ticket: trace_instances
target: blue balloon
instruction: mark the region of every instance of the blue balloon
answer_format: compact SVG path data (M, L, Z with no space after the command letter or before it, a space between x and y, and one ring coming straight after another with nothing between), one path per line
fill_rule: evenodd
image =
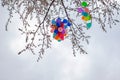
M69 27L67 26L66 24L64 27L65 29Z
M53 18L52 23L54 25L56 25L56 22Z
M57 20L61 20L60 16L59 18L58 16Z
M54 33L57 34L58 32L58 30L54 30Z
M69 21L67 25L67 26L71 26L72 25Z
M86 17L86 16L90 15L86 12L82 12L82 15Z
M57 22L56 25L58 27L62 26L61 25L61 23Z
M68 21L69 20L65 19L64 18L63 23L68 23Z
M58 34L54 33L53 33L53 38Z

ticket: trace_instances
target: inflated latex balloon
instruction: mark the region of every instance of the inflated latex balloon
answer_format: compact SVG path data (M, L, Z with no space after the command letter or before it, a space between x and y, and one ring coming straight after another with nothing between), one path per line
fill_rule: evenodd
M89 20L91 20L91 15L88 15L86 18Z
M91 11L87 8L84 8L84 11L88 13Z
M76 10L80 13L84 12L83 8L79 8Z
M86 24L88 29L92 26L92 23L88 23Z
M52 24L56 25L56 21L54 20L52 20Z
M86 12L82 12L82 15L86 17L90 14Z
M60 26L58 29L59 32L62 32L63 30L62 26L61 28Z
M66 18L65 20L64 18L63 23L68 23L69 22Z
M54 31L53 27L50 31L52 34Z
M69 22L68 21L67 26L70 26L73 25Z
M82 7L87 7L88 6L87 2L83 1L81 4Z
M53 33L53 38L59 42L65 39L65 37L67 34L67 28L71 26L72 25L67 19L63 19L63 20L60 18L55 19L57 20L53 19L51 23L52 23L51 28L51 33Z

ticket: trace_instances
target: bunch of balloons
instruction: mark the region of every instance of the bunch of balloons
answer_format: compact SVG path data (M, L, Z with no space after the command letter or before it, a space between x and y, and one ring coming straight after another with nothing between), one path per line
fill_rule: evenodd
M67 28L71 26L71 24L67 19L63 19L62 21L62 19L58 17L55 21L55 19L52 20L51 31L52 34L53 32L53 38L60 42L60 41L64 40L64 39L67 34Z
M90 10L87 8L88 4L87 2L83 1L82 3L81 1L81 6L83 7L79 7L77 10L78 12L82 14L82 18L81 19L86 22L86 27L89 29L91 27L92 23L91 22L91 18L92 18L90 14Z

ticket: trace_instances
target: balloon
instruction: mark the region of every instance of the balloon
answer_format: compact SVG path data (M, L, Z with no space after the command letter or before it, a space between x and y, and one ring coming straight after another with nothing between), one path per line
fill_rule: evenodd
M62 26L61 28L60 26L58 29L59 32L62 32L63 30Z
M63 29L62 34L65 34L65 29Z
M88 13L86 12L82 12L82 15L86 17L87 15L88 17Z
M59 36L57 34L54 38L57 40L60 40Z
M53 33L53 38L58 34L54 33Z
M61 24L58 22L56 24L57 27L60 27Z
M54 29L50 29L52 30L49 32L53 33L54 31Z
M61 40L58 40L58 42L61 42Z
M69 20L65 19L64 18L63 23L67 23L68 21Z
M69 21L67 25L70 26L72 25Z
M58 35L62 41L63 39L64 41L64 34L60 33Z
M67 26L66 24L64 27L65 29L69 27Z
M61 27L64 28L64 23L61 23Z
M85 11L81 8L79 8L77 9L79 13L81 13Z
M89 15L85 18L87 18L87 20L91 20L91 15Z
M58 17L56 20L56 22L61 22L61 18Z
M82 7L87 7L88 6L87 2L83 1L81 4Z
M56 25L56 22L53 18L52 23L54 25Z
M51 28L55 30L56 28L56 26L55 25L51 25Z
M57 35L58 31L59 30L54 30L54 34L55 32Z
M84 20L85 20L85 17L83 15L81 19Z
M61 23L61 19L59 18L57 18L56 22L56 26L59 27L60 27Z
M87 28L89 29L90 28L92 24L91 23L87 23Z
M90 12L88 8L84 8L84 11L88 13Z

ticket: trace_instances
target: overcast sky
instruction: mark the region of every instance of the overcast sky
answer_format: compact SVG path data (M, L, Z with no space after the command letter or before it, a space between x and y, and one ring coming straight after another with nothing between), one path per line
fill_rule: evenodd
M103 32L98 25L93 24L93 25L89 31L86 32L92 37L89 39L90 43L89 45L85 46L89 54L85 55L83 55L77 54L77 57L74 57L72 53L71 47L69 47L71 44L68 39L60 43L53 41L55 43L52 45L52 49L48 50L44 56L44 57L40 62L36 62L37 56L32 55L31 53L27 53L27 52L19 56L17 54L18 50L25 46L22 44L24 40L17 28L22 23L19 23L18 19L15 17L13 22L9 25L9 30L7 33L5 30L5 24L7 20L8 15L6 10L0 6L0 80L120 80L120 53L120 22L117 26L113 26L112 30L108 28L108 32L106 33Z

